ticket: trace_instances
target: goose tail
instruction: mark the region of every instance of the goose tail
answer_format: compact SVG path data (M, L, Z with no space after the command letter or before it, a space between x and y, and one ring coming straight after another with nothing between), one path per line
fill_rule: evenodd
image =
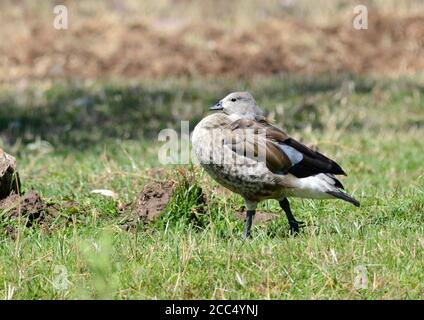
M356 206L356 207L360 207L360 202L351 196L339 190L335 191L328 191L326 192L336 198L343 200L352 204Z

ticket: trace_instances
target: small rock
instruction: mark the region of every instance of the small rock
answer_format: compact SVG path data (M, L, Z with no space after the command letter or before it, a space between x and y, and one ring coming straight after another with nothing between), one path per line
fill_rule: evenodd
M0 148L0 200L6 198L13 193L18 194L20 190L20 183L18 174L16 170L16 159L12 156L6 153Z
M103 189L95 189L97 190L92 190L91 193L98 194L102 195L106 197L110 197L116 199L118 198L118 194L115 192L111 190Z

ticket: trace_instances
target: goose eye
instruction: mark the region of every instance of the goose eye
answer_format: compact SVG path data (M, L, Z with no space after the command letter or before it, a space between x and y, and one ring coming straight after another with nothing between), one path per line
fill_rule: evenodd
M235 98L232 98L231 101L234 102L238 99Z

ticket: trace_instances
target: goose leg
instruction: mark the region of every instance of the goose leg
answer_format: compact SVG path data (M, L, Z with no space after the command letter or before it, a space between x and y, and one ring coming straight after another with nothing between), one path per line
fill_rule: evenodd
M251 235L251 228L252 224L255 214L255 210L247 210L244 225L244 231L243 238L246 239L250 237Z
M246 216L244 224L244 228L243 239L247 239L247 238L251 237L251 229L254 217L256 212L257 202L251 201L245 198L246 210L247 208Z
M305 226L304 222L298 221L295 218L292 213L289 202L287 198L283 198L279 203L281 208L283 209L286 214L290 227L290 234L295 235L299 233L299 228Z

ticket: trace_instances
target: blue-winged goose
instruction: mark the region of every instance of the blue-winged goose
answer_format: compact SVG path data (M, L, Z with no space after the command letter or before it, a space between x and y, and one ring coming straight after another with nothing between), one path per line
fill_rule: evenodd
M323 199L339 198L359 207L359 202L341 190L343 186L340 181L336 179L335 175L346 175L342 168L335 162L319 152L312 150L303 144L290 137L280 129L268 123L252 95L247 92L235 92L230 94L217 103L211 110L221 110L204 118L195 128L192 137L194 151L201 165L216 181L232 191L241 195L245 200L247 210L245 222L244 238L249 237L252 223L258 202L268 199L276 199L285 212L289 222L291 234L297 234L303 223L296 220L292 213L287 198L292 197Z

